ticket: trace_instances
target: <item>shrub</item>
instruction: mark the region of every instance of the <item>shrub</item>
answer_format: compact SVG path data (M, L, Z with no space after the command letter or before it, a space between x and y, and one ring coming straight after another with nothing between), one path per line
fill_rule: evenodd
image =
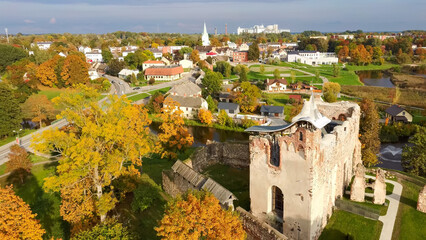
M248 128L254 126L259 125L256 121L249 119L246 117L245 117L241 120L241 124L244 128Z
M151 179L145 174L141 176L142 180L142 181L138 186L133 193L134 193L134 198L131 205L134 212L140 211L141 212L148 208L149 207L156 201L161 198L160 194L161 188Z

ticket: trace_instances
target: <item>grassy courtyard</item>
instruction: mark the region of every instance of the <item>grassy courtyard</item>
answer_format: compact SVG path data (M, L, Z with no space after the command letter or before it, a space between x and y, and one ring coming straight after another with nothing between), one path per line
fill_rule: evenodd
M375 240L379 239L381 231L383 224L379 221L368 219L358 215L344 211L340 210L335 210L328 223L326 227L323 231L319 239L322 240L345 240L349 239L362 240ZM349 238L350 235L353 238Z

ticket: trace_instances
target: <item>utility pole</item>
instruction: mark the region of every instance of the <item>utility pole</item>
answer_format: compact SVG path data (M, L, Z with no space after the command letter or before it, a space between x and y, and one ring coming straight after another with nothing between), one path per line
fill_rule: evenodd
M9 43L8 33L8 29L6 27L5 30L7 39L7 43Z

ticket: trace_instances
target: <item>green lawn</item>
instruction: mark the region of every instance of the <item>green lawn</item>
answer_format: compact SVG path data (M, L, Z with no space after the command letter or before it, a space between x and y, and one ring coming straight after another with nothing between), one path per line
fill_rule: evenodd
M352 236L354 240L375 240L379 239L381 230L383 224L379 221L368 219L358 215L344 211L340 210L335 210L328 223L326 227L323 231L319 239L322 240L344 240L349 239L348 235Z
M132 101L132 102L140 100L145 98L149 96L149 94L145 93L139 93L141 94L137 94L127 98Z
M390 201L386 199L386 201L387 205L383 205L373 204L372 202L372 198L370 198L366 197L366 201L364 202L355 202L350 200L349 197L350 196L345 195L342 199L343 201L350 202L351 204L360 206L363 208L367 208L371 209L371 212L377 213L381 215L381 216L386 215L388 207L389 202Z
M148 92L151 96L152 95L156 93L157 92L161 92L162 94L166 94L170 89L170 87L165 87L167 88L163 88L156 90L155 90Z
M69 224L61 219L60 212L60 198L59 194L49 193L44 192L42 188L44 178L53 174L54 174L56 167L56 163L50 163L52 164L39 165L33 167L31 173L27 178L24 184L20 184L13 176L0 179L0 185L3 186L14 182L14 189L17 195L21 197L24 201L30 205L32 212L37 213L37 217L40 221L42 228L46 230L45 239L49 239L54 236L56 238L69 239L70 231ZM42 159L39 157L33 160L36 161L44 161L48 159Z
M388 195L392 194L394 187L394 185L390 183L386 183L386 195ZM374 193L374 190L370 188L366 188L365 192L368 193Z
M233 202L235 207L239 206L249 211L250 209L249 183L249 169L243 169L233 168L229 166L217 164L209 167L204 170L203 174L211 178L233 193L239 200ZM233 176L231 181L230 176Z
M16 135L14 134L15 135L4 138L0 140L0 146L2 146L6 144L11 142L16 141ZM24 129L20 132L19 136L22 137L32 133L36 131L36 129Z
M69 90L71 89L64 88L60 89L56 88L50 88L44 87L37 93L40 95L46 95L49 100L50 100L60 95L62 93L71 91Z
M418 240L425 239L426 233L426 214L416 210L419 192L423 187L410 181L402 180L403 189L397 216L393 233L392 240ZM426 182L423 178L423 184L426 184Z

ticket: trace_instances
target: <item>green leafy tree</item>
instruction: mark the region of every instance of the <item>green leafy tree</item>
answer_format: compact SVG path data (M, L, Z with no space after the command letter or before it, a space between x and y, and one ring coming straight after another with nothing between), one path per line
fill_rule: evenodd
M263 64L261 66L260 64L259 71L261 74L264 74L265 70L265 68Z
M426 177L426 127L417 126L417 131L415 135L408 141L414 145L410 146L406 145L403 150L402 157L402 165L405 171L415 174L419 176Z
M0 44L0 73L4 72L6 69L6 67L14 63L15 62L27 57L27 54L23 49L11 46L11 45Z
M248 52L248 60L253 61L258 61L260 54L260 53L257 41L254 41L250 46Z
M12 134L13 130L17 130L21 128L21 124L22 118L21 109L18 102L15 98L11 89L4 83L0 83L0 138Z
M202 93L202 94L205 98L210 95L214 95L218 94L221 90L222 86L222 81L223 77L221 73L211 71L207 71L205 75L203 79L202 78L202 83L205 88L203 88Z
M191 47L184 47L179 50L179 51L181 55L187 54L191 54L193 50Z
M126 67L126 63L117 59L112 59L108 65L107 69L106 70L107 74L114 76L118 76L118 73L123 69Z
M281 74L278 68L276 68L273 73L274 78L276 79L280 79L281 78Z
M216 62L216 71L221 73L225 78L229 78L231 75L232 67L229 62L223 61L220 61Z
M323 90L323 92L324 100L328 102L333 102L337 101L337 97L340 92L341 88L340 84L332 82L326 82L328 83L324 83Z
M114 240L130 240L134 239L127 228L120 223L116 222L117 221L108 220L108 222L99 224L93 227L92 229L80 232L70 239L73 240L105 240L109 239Z
M105 50L102 50L102 58L104 62L108 64L113 58L113 56L111 52L107 49L103 49Z
M242 82L247 82L248 80L247 76L248 68L241 68L239 75L239 81Z
M218 119L218 123L223 126L231 126L231 128L234 124L234 123L231 117L229 117L225 110L222 109L219 113L217 119Z
M334 77L338 77L340 74L340 66L339 68L338 64L333 64L333 75Z
M208 104L208 109L212 112L216 112L217 110L217 104L215 100L210 96L212 95L209 95L206 99L206 100Z
M362 146L362 160L365 166L370 167L375 165L378 163L377 154L379 153L380 147L379 132L380 134L379 116L375 105L372 99L364 98L360 104L361 111L360 128L360 139Z
M161 201L162 197L159 193L162 191L161 187L156 184L148 175L144 174L141 177L140 182L137 187L133 192L134 197L131 205L134 212L142 212L156 202Z

